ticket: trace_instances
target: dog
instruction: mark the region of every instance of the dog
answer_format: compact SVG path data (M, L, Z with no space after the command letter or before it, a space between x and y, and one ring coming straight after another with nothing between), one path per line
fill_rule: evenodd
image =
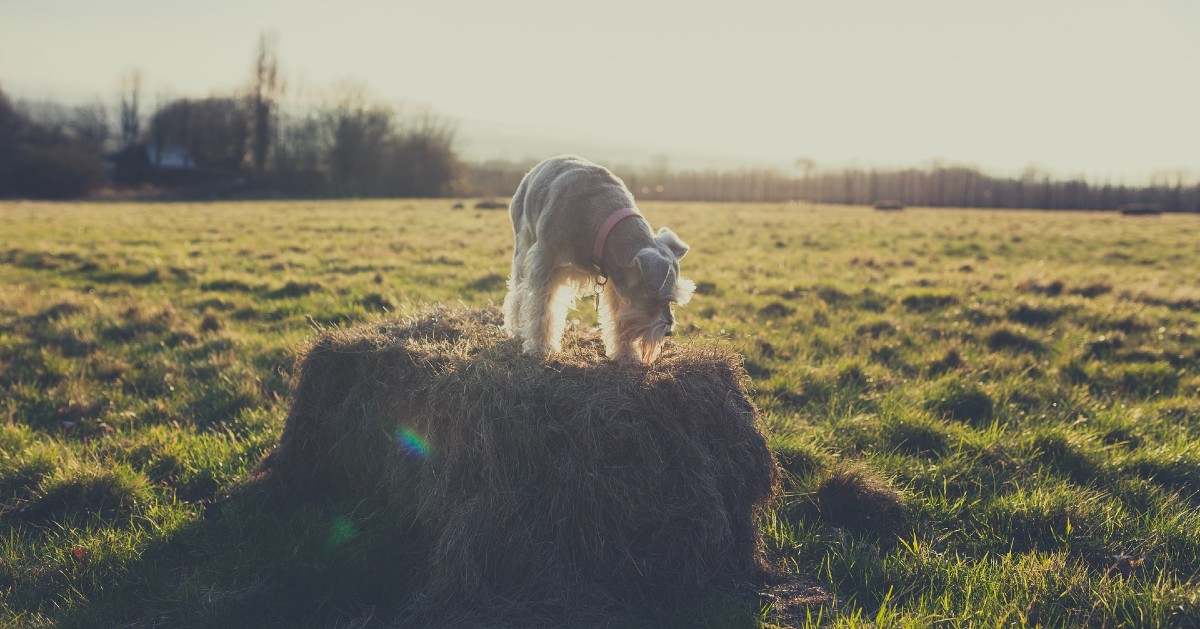
M511 274L503 306L504 330L521 342L524 353L544 357L549 353L560 351L567 313L579 295L597 290L600 325L607 356L617 361L650 363L656 360L675 325L673 307L689 303L696 285L679 274L679 263L690 247L666 226L653 233L622 180L603 167L582 158L568 155L546 159L528 172L519 185L509 207L515 243Z

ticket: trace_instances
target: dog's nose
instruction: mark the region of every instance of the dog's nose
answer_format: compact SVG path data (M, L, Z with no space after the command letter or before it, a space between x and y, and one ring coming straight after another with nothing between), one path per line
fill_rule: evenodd
M665 336L672 336L673 331L671 330L673 329L669 329L665 332Z

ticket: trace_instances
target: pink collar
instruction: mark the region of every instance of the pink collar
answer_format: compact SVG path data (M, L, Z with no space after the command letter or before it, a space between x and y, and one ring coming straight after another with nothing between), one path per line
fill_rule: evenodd
M602 258L606 241L609 234L616 225L623 219L636 216L641 217L640 212L634 208L625 208L613 211L602 225L597 235L593 249L592 263L596 271L604 275L601 265Z

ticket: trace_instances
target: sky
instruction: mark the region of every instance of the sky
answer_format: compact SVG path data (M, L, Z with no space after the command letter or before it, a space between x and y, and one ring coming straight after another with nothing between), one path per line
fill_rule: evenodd
M534 159L569 151L600 161L645 162L663 155L673 167L791 166L800 157L815 159L819 167L927 165L932 160L975 165L997 174L1015 174L1033 164L1059 175L1137 181L1168 170L1200 178L1200 3L1196 0L906 0L674 1L463 0L311 2L304 0L0 0L0 88L18 97L72 100L115 96L121 74L140 67L148 92L190 97L227 92L247 83L257 38L265 31L277 38L281 69L292 89L328 86L347 79L364 83L381 99L427 106L459 123L459 149L470 158Z

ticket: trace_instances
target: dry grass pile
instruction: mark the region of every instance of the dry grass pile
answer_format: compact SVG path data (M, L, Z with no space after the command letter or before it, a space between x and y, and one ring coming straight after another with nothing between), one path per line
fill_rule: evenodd
M321 485L353 495L384 497L403 515L411 515L429 541L428 580L420 599L430 606L523 604L577 607L600 600L696 593L753 582L764 574L757 518L779 483L776 463L758 427L756 413L743 388L746 378L739 357L719 349L671 345L652 367L620 365L606 361L598 334L569 329L562 353L548 362L529 359L500 331L501 316L495 309L473 311L438 307L409 319L323 333L306 352L298 368L295 399L277 451L264 463L272 479L298 487Z

